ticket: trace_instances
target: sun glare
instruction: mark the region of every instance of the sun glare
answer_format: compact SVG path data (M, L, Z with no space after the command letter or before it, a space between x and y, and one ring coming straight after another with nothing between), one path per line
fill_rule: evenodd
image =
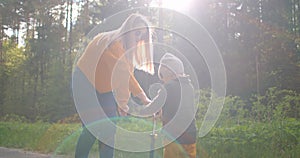
M166 8L182 12L184 12L188 10L191 4L191 1L193 0L154 0L153 2L152 0L152 5L155 6Z
M162 0L162 7L168 8L171 9L178 11L184 11L188 10L191 0Z

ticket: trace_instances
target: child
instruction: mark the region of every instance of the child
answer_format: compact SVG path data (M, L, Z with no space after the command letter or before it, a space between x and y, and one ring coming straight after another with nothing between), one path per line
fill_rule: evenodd
M147 107L144 111L152 112L154 107L158 107L158 101L162 106L162 112L161 116L163 125L163 130L162 134L167 136L164 152L164 158L196 158L196 131L195 118L194 93L194 89L192 85L188 76L184 72L184 67L182 61L178 58L170 53L166 53L161 59L158 71L159 78L163 81L163 89L161 89L159 93ZM163 96L164 100L163 98L159 96ZM162 100L164 101L162 104Z

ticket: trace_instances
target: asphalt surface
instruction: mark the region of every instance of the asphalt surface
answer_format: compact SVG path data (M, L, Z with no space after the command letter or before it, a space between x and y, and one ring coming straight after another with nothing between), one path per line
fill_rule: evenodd
M20 149L12 149L8 148L0 147L0 158L70 158L70 156L58 155L45 154L37 153L29 151L25 151Z
M21 149L14 149L2 147L0 147L0 158L74 158L74 155L61 155L47 154L43 154L30 151L26 151ZM99 152L93 153L94 152L90 153L89 158L98 158L98 153Z
M41 154L28 151L26 151L19 149L12 149L1 147L0 148L0 158L50 158L54 157L56 158L56 156L52 156L48 154Z

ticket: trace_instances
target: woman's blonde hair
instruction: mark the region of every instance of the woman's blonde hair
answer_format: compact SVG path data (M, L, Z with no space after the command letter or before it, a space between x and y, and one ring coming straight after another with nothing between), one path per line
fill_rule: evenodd
M132 61L133 65L136 69L144 71L151 74L154 74L153 55L152 33L151 24L146 18L146 17L140 14L136 13L129 15L128 17L117 30L106 32L102 39L99 39L98 44L104 38L107 39L109 43L114 43L112 42L121 37L126 41L127 40L128 40L126 35L128 32L133 31L137 29L142 29L146 27L147 31L147 36L144 37L142 41L138 43L137 49L138 50L128 56L127 56L131 62ZM137 24L141 24L142 23L146 24L144 25L146 26L137 26Z

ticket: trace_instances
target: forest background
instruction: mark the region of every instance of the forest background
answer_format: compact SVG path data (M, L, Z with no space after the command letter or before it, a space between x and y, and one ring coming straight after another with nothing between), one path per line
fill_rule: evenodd
M288 133L281 140L288 140L287 144L293 151L299 149L300 87L300 0L193 0L186 14L199 22L211 35L219 49L224 61L227 79L226 96L224 107L216 127L235 127L242 131L249 129L250 125L263 123L270 124L275 123L274 126L263 125L255 135L251 134L246 138L252 140L263 130L269 135L261 135L261 141L270 136L271 141L272 132L281 127L289 127L283 132ZM104 22L107 17L129 8L142 7L149 7L154 2L149 0L14 0L0 0L0 117L3 131L6 123L17 121L23 124L41 122L52 124L61 123L79 123L72 97L71 78L73 65L77 55L83 48L84 39L94 27ZM191 51L185 51L185 56L190 60L196 71L198 78L200 97L198 120L203 120L210 96L211 81L209 71L204 61L193 60L193 55ZM166 15L171 19L151 19L151 14L158 14L159 9L152 12L143 12L155 24L159 25L161 21L165 27L173 25L185 25L172 23L172 15ZM158 38L167 42L173 43L175 48L184 49L180 42L167 33ZM142 77L138 78L149 85L152 81ZM17 145L6 145L2 134L1 146L19 146ZM240 129L244 124L248 124L244 129ZM291 138L296 143L291 145ZM217 136L229 134L225 132ZM212 147L211 154L215 151ZM137 71L137 76L141 73ZM279 130L280 135L283 131Z

